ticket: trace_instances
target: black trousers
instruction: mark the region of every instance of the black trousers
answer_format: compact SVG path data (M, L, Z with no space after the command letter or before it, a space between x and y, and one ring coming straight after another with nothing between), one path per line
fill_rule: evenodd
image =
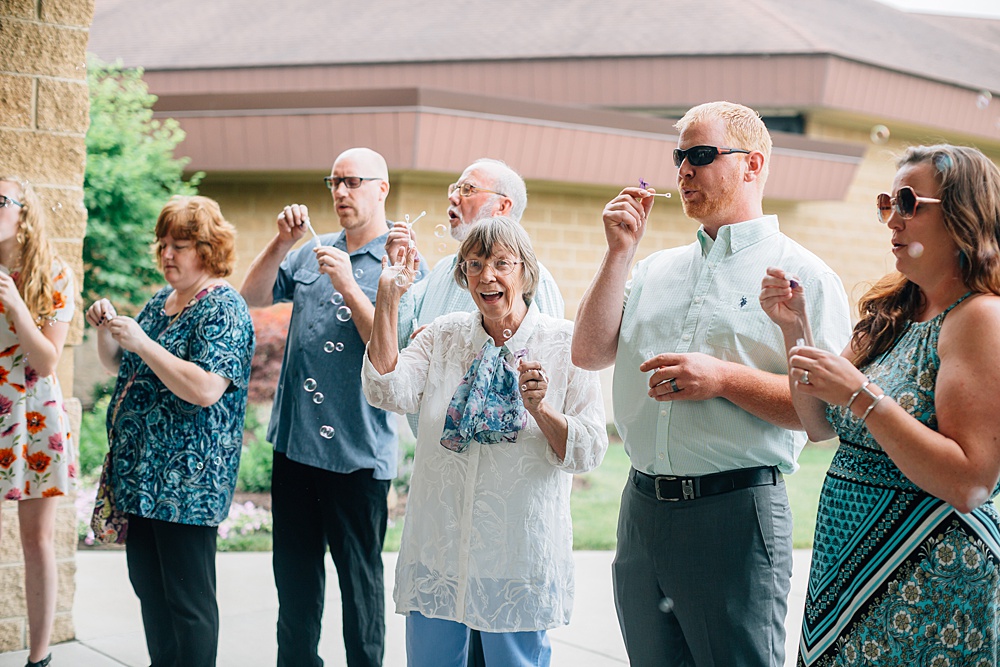
M325 552L329 549L338 574L342 600L343 633L348 667L381 667L384 652L385 620L382 548L386 530L388 510L386 502L390 481L373 479L371 470L340 474L297 463L275 451L272 474L273 567L279 602L277 631L278 667L322 667L323 662L318 654L325 590Z
M152 667L215 667L218 646L219 618L216 596L216 574L215 561L217 528L167 522L129 515L126 554L130 581L140 601L144 630Z

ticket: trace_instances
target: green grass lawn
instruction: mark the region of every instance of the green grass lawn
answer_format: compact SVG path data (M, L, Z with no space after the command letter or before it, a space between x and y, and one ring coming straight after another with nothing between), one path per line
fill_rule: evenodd
M570 499L574 534L574 548L580 550L614 550L616 543L616 531L621 494L629 469L629 461L622 444L612 442L601 466L595 470L580 476ZM811 548L819 494L826 471L836 449L830 444L817 445L809 443L799 458L800 469L796 473L785 477L794 520L793 542L794 548ZM398 551L403 522L401 518L387 530L384 550Z

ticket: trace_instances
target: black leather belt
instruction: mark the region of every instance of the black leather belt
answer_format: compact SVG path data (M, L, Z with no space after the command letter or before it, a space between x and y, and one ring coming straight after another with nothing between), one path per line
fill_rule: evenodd
M775 466L733 470L696 477L662 476L652 476L633 469L630 475L633 485L644 494L662 501L694 500L705 496L718 495L740 489L768 485L776 485L782 476Z

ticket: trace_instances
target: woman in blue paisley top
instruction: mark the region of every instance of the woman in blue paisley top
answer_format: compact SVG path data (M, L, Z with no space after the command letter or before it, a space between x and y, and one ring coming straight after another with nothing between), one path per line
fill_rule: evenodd
M995 400L1000 392L1000 366L996 362L1000 334L1000 170L977 149L942 145L909 148L899 161L892 192L877 195L878 218L890 228L897 272L882 279L860 300L860 320L842 357L795 341L808 338L808 325L801 316L802 290L793 277L771 268L763 282L761 304L782 330L789 350L789 374L795 404L802 424L815 442L838 435L841 440L821 493L799 656L799 665L997 665L1000 636L1000 520L992 502L1000 475L1000 411Z
M158 263L169 286L156 293L135 319L117 314L107 298L95 302L87 312L87 321L97 328L100 361L118 374L107 421L112 460L110 482L116 507L128 514L127 557L130 579L141 604L147 646L153 665L197 667L215 666L219 628L215 589L216 526L227 516L237 478L254 336L250 315L241 295L224 280L235 263L235 228L224 219L216 201L198 196L172 198L161 212L155 228Z

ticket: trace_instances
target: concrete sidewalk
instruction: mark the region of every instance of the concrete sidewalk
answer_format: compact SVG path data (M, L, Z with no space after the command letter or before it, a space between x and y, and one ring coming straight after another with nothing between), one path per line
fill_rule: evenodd
M77 557L77 588L73 612L78 640L54 646L52 667L147 667L148 661L138 604L128 580L124 551L81 551ZM218 555L218 592L221 620L218 667L272 667L276 662L275 628L277 615L277 599L271 571L270 553L222 553ZM614 609L610 568L614 552L576 552L576 598L572 624L549 632L553 648L552 667L613 667L628 664ZM335 570L327 558L326 610L320 652L329 667L346 665L341 634L341 605ZM810 551L795 551L794 570L789 605L786 665L794 665L808 571ZM396 553L385 553L387 626L385 667L405 667L404 618L394 613L391 599ZM0 654L0 667L24 667L27 651Z

